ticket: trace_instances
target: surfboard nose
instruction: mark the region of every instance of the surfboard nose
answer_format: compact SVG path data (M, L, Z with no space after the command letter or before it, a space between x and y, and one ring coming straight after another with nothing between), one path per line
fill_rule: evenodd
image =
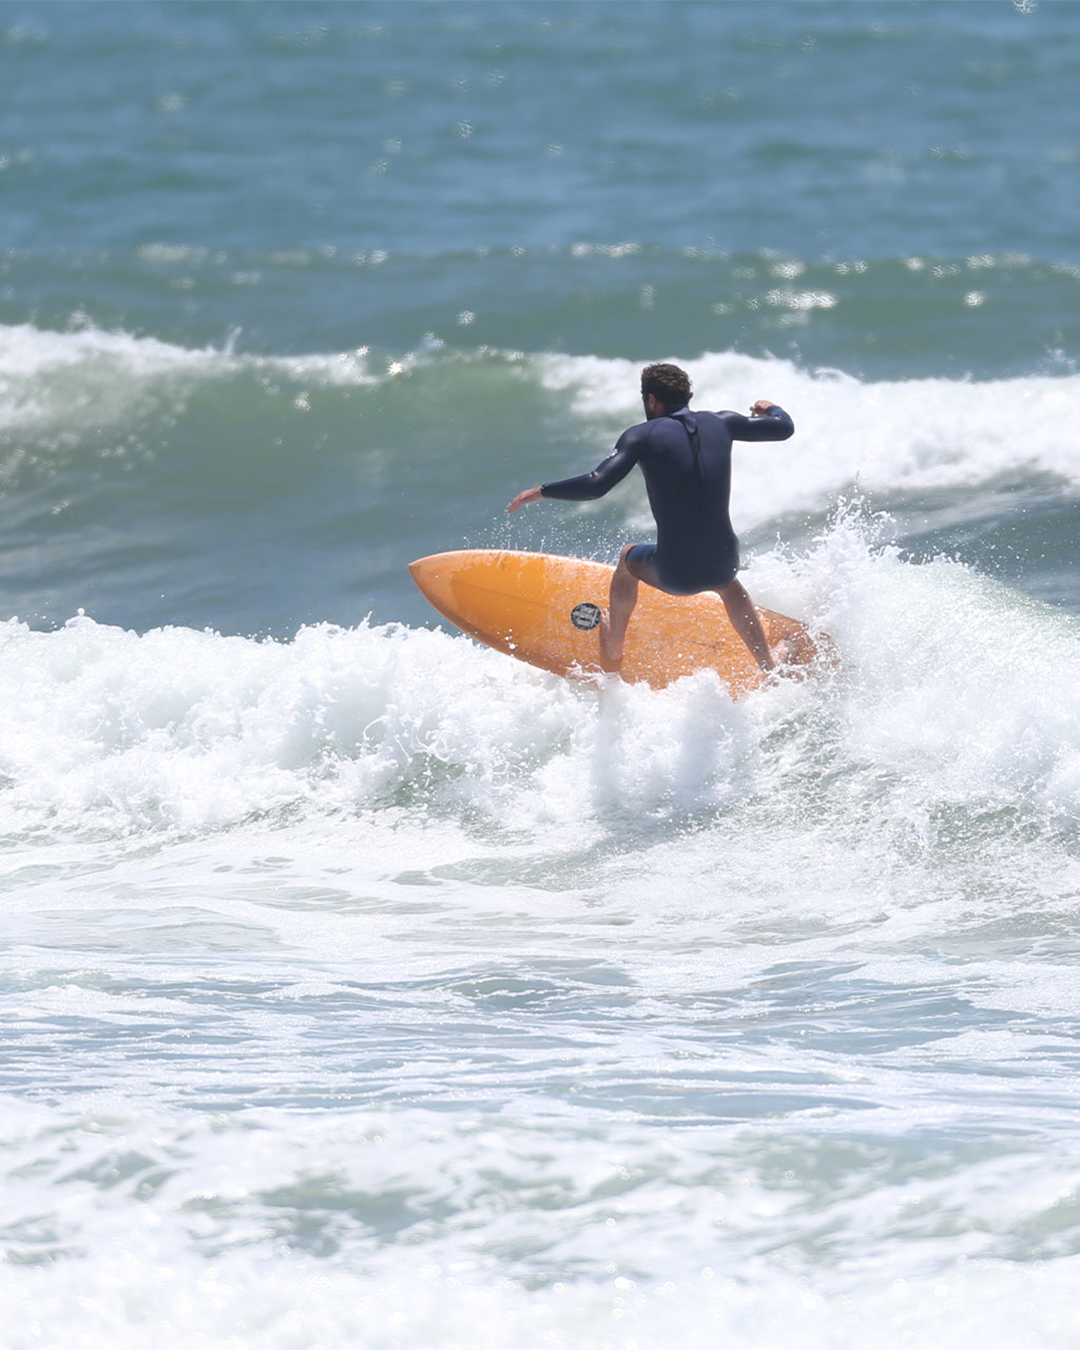
M408 563L410 573L417 587L429 602L444 616L459 626L465 627L459 621L458 608L453 599L454 584L460 570L463 552L429 555Z
M408 566L411 576L423 593L427 594L430 587L436 583L440 572L440 564L448 558L447 554L428 555L410 562Z

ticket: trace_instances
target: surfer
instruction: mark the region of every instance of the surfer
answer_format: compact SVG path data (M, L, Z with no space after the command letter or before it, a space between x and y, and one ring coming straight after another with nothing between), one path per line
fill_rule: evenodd
M732 441L779 441L795 433L791 417L769 398L755 401L749 417L735 412L692 412L688 406L692 392L689 376L678 366L661 362L643 368L640 387L647 421L625 430L611 455L590 473L526 489L509 504L508 513L544 498L572 501L594 500L604 495L627 476L636 463L641 466L657 530L657 543L630 545L623 549L611 583L608 608L600 622L601 665L609 671L619 671L628 623L637 603L639 582L676 596L715 590L724 603L730 621L763 670L774 670L784 653L770 647L752 599L736 576L739 565L738 541L729 518Z

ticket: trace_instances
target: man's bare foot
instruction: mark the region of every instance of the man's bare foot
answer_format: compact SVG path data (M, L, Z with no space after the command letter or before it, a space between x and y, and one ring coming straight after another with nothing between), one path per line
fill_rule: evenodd
M773 669L769 673L770 677L799 681L807 679L811 672L811 668L807 663L805 656L801 655L798 642L789 638L784 638L769 650L774 663Z
M770 648L770 655L773 662L774 672L779 672L793 663L796 657L795 647L788 638L784 638Z

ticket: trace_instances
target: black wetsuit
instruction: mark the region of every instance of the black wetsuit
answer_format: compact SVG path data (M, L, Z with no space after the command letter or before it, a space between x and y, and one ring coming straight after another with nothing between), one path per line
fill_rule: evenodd
M629 428L618 440L614 452L590 473L541 486L544 497L574 501L592 500L603 496L627 476L636 463L641 465L657 530L656 546L638 546L630 553L648 583L675 595L726 587L739 569L738 541L729 518L732 441L774 441L788 439L795 430L790 416L775 404L762 416L749 417L730 411L716 413L691 411L688 407Z

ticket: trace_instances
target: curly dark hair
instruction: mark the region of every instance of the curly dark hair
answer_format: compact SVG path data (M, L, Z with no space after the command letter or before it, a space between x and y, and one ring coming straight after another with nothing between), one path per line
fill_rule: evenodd
M645 367L641 374L641 388L642 396L654 395L667 410L675 410L683 407L688 403L692 394L691 382L686 372L676 365L664 363L657 363Z

